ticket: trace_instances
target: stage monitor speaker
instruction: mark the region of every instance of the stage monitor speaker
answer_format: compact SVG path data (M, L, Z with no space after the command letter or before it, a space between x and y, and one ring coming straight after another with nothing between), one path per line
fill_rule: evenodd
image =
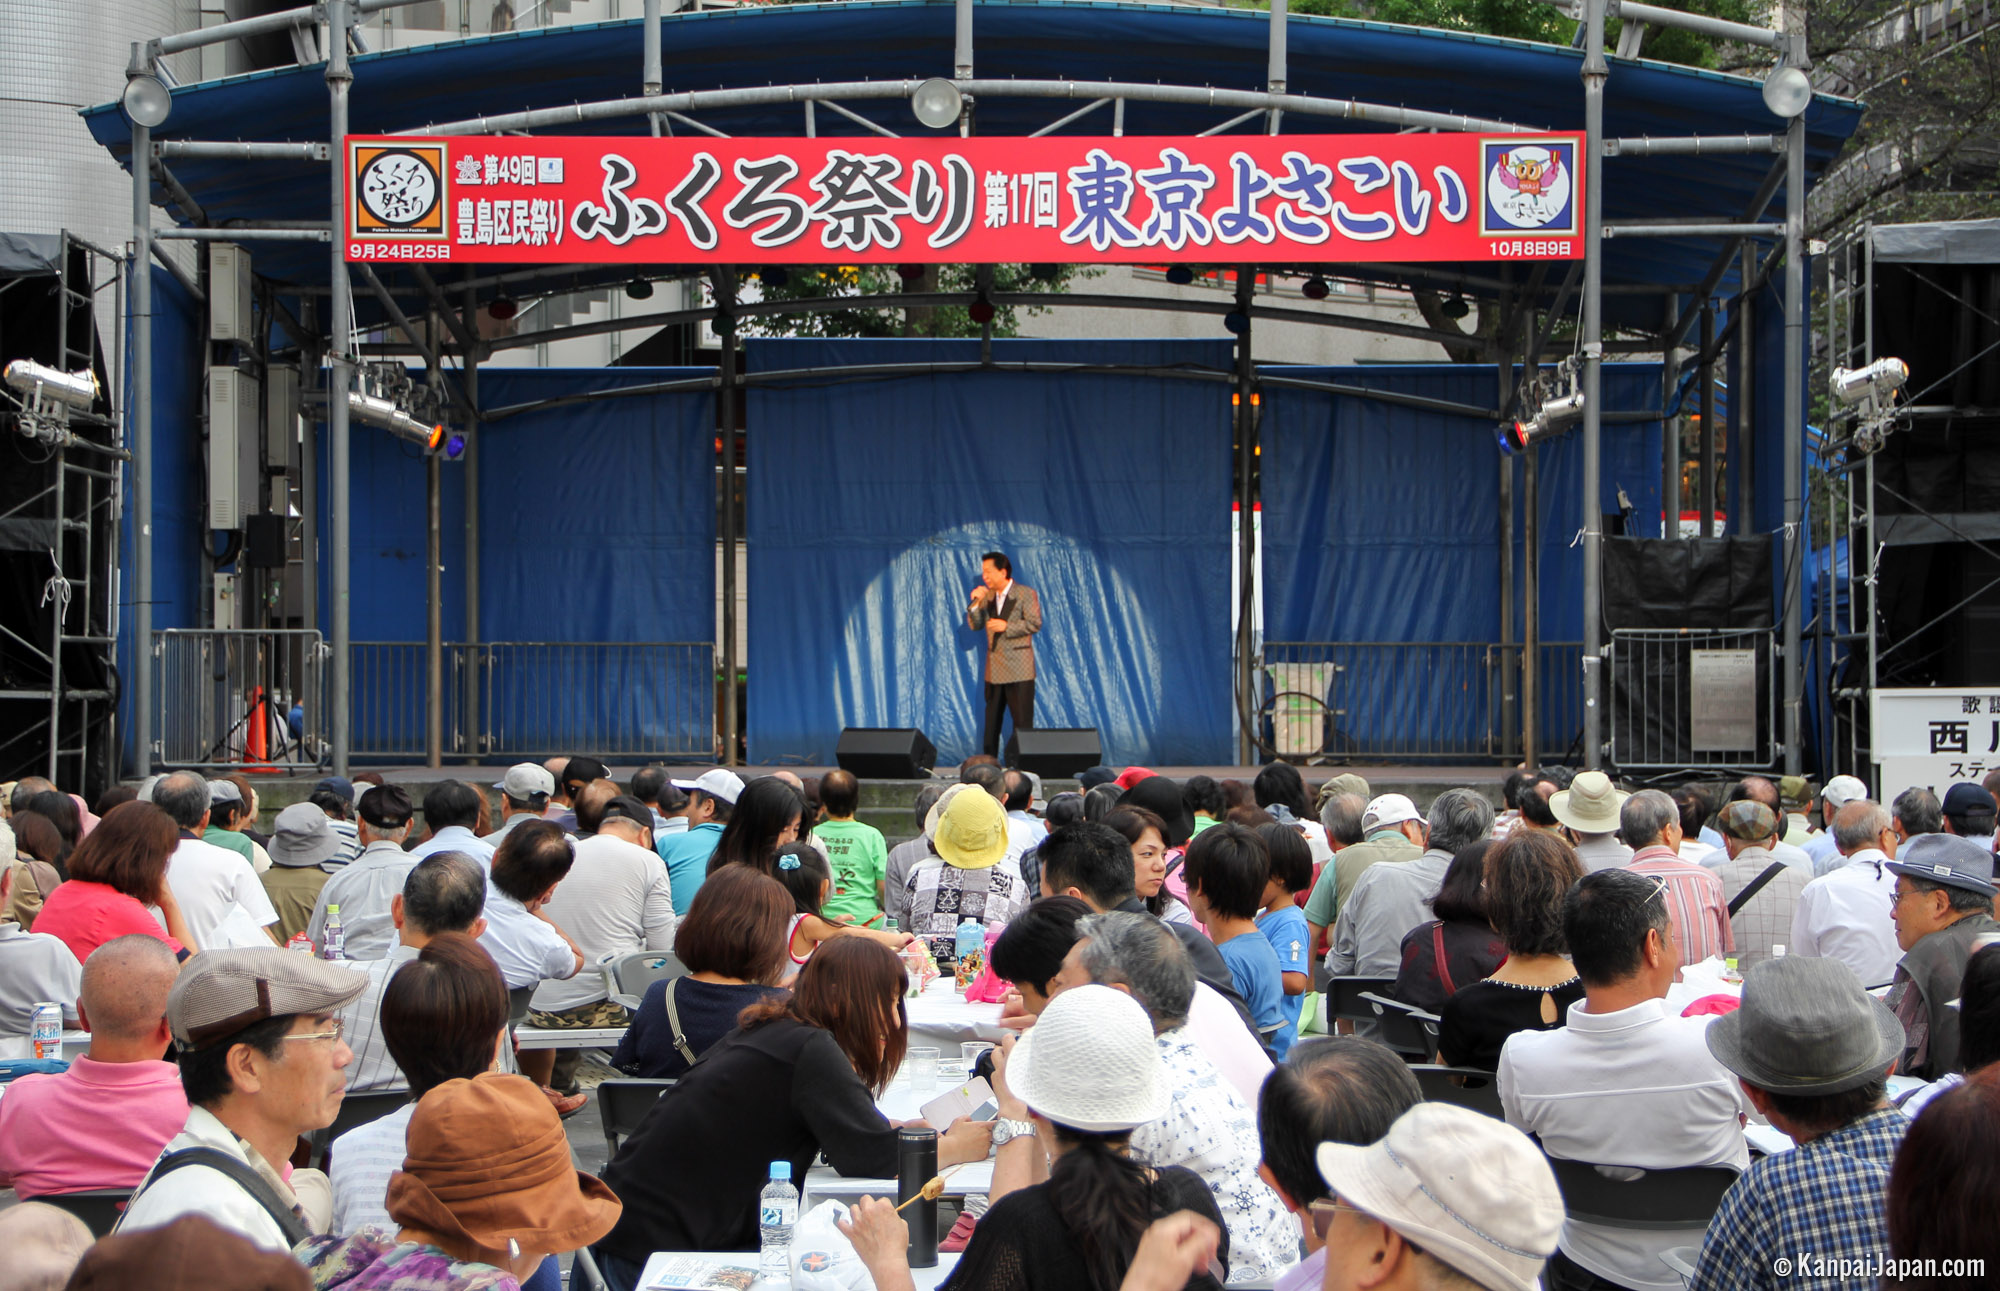
M1072 778L1084 770L1102 763L1101 742L1096 728L1037 728L1015 733L1006 743L1006 765L1032 772L1044 778Z
M836 748L836 762L839 767L865 779L922 779L927 777L936 760L936 751L932 743L920 730L913 728L844 728Z

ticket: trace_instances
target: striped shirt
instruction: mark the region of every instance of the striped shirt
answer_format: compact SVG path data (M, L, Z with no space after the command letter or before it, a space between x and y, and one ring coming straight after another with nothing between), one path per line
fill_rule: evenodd
M336 1237L348 1237L364 1226L373 1224L393 1232L400 1227L386 1212L386 1192L390 1176L404 1168L407 1130L416 1106L412 1102L379 1119L362 1124L334 1139L329 1157L329 1177L335 1198L331 1234Z
M1665 900L1683 963L1695 963L1732 952L1736 948L1721 881L1715 872L1682 859L1674 850L1658 845L1639 850L1625 869L1643 876L1657 878L1666 883Z
M398 942L383 959L354 962L352 966L365 971L368 980L363 992L340 1013L344 1029L344 1037L354 1056L346 1071L348 1093L387 1091L407 1088L408 1082L388 1052L380 1027L380 1006L390 978L397 969L417 958L420 950Z

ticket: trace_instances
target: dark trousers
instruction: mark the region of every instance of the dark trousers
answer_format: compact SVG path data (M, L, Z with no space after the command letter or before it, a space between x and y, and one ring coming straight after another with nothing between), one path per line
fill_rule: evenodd
M983 752L997 757L1000 753L1003 712L1012 713L1014 732L1033 729L1035 680L1031 679L1022 682L998 684L985 683L985 717Z

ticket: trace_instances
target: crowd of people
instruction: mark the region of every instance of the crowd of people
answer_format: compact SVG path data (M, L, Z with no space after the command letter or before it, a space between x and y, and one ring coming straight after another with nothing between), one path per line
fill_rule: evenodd
M947 1235L953 1291L1246 1286L1561 1291L1975 1285L2000 1277L1991 1195L2000 1154L2000 960L1992 786L1910 789L1882 804L1854 777L1623 791L1604 773L1523 768L1499 788L1447 787L1424 806L1348 773L1314 785L1280 762L1245 782L1096 767L1045 801L1037 778L983 756L914 791L909 840L894 847L863 815L855 776L640 770L621 786L601 761L575 757L509 767L495 784L325 780L262 831L254 785L176 771L85 804L41 780L0 787L0 1042L25 1049L38 1005L56 1003L86 1046L63 1062L15 1058L0 1089L0 1182L21 1200L0 1212L0 1290L160 1282L390 1291L559 1290L561 1257L584 1250L613 1291L636 1291L653 1253L754 1250L760 1193L774 1162L874 1179L897 1174L899 1124L879 1104L905 1060L912 965L952 957L966 920L981 928L1007 1034L980 1064L998 1114L938 1133L938 1168L991 1159L992 1181ZM588 1103L574 1047L518 1047L518 1031L619 1033L612 1068L673 1083L595 1177L577 1171L562 1123ZM1730 1180L1711 1219L1631 1225L1567 1203L1553 1161L1599 1171L1604 1186L1682 1168ZM840 1223L879 1291L915 1291L904 1214L869 1197ZM1432 1030L1435 1054L1392 1051L1371 1021L1335 1015L1332 996L1364 985ZM115 1232L94 1243L70 1211L96 1190L126 1191ZM626 997L611 965L671 953L676 973ZM326 1141L348 1097L393 1103Z

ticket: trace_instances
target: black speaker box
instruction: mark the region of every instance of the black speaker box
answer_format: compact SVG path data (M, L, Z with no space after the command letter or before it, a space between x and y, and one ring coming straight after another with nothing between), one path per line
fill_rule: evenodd
M920 730L913 728L844 728L836 749L836 762L839 767L865 779L924 779L935 764L936 751L932 743Z
M1035 728L1014 733L1007 742L1005 761L1008 766L1031 772L1045 778L1072 778L1082 771L1102 763L1101 742L1096 728Z
M249 567L263 569L282 569L286 563L286 516L256 513L246 518L245 527L244 555Z

